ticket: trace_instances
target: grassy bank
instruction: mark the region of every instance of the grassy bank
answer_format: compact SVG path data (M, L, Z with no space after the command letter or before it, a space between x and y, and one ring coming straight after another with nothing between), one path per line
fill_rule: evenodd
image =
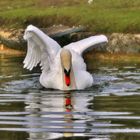
M90 51L90 52L85 53L83 56L85 60L89 67L91 66L92 68L93 62L100 62L96 64L98 64L107 62L122 63L134 63L132 64L139 63L140 65L140 55L138 54L133 54L117 53L113 54L109 53L97 52ZM6 55L13 56L11 55L18 56L25 56L26 54L26 52L25 51L21 51L13 49L8 48L10 47L5 47L4 45L0 45L0 55Z
M82 1L76 0L25 0L27 1L19 0L6 0L4 1L0 1L0 23L2 26L15 27L25 27L29 24L33 24L40 27L45 27L50 26L54 24L63 24L71 26L76 25L83 25L87 27L92 31L96 33L110 33L114 32L135 33L139 33L140 31L140 20L139 16L140 10L140 0L93 0L93 2L90 6L87 2L87 0L80 0Z

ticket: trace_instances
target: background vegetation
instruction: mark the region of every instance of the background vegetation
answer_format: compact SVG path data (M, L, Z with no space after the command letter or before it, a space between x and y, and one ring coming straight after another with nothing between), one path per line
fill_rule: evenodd
M51 26L55 24L62 24L72 26L83 25L87 27L93 32L98 33L102 32L103 33L121 32L128 33L139 33L140 31L140 0L93 0L93 3L89 5L87 1L88 0L24 0L3 0L5 1L0 1L0 22L1 26L4 26L12 28L15 27L25 27L29 24L33 24L40 27L46 27Z

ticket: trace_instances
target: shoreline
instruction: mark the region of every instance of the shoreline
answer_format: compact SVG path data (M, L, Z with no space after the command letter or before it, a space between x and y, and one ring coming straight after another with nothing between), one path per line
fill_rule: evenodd
M0 55L25 55L26 52L25 51L17 50L6 47L2 44L0 46Z
M115 54L140 54L140 34L121 33L112 33L110 34L106 34L106 35L108 38L109 42L105 45L98 47L94 49L93 48L93 52L97 52ZM95 34L89 31L88 31L83 27L70 27L62 25L56 25L54 26L49 27L51 28L46 28L42 29L42 30L55 40L62 46L69 44L69 43L77 41L93 35L95 35ZM24 29L8 29L4 28L6 29L0 29L0 43L1 47L3 45L10 49L14 49L17 51L26 51L26 43L23 39Z
M116 61L121 62L119 61L124 62L133 62L140 63L140 55L138 54L132 54L120 53L116 53L112 54L114 53L102 52L98 52L90 51L86 53L85 52L84 57L85 61L89 61L90 62L89 60L102 62L118 62ZM26 52L22 50L16 50L8 48L2 45L0 45L0 55L18 56L25 56L26 54Z

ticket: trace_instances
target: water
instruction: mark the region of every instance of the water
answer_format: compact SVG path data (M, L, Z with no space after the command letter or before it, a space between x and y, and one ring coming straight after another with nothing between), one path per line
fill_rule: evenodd
M98 62L91 59L87 61L89 70L93 75L95 83L93 87L80 91L63 92L56 90L49 90L42 88L38 81L40 72L37 68L34 71L30 72L22 68L23 56L12 56L0 55L0 138L3 140L46 140L50 139L63 140L104 140L139 140L140 138L140 67L140 63L131 62Z

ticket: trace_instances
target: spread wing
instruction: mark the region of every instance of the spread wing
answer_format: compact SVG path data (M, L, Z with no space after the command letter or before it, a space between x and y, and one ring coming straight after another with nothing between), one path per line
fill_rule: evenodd
M32 25L29 25L25 31L24 35L24 39L27 40L27 53L23 63L24 63L24 68L31 70L33 69L33 67L37 66L38 63L40 63L41 67L42 70L46 70L46 71L51 68L51 64L52 64L57 53L61 47L60 46L58 43L44 33L36 27Z
M95 47L95 45L102 43L108 42L108 40L106 36L104 35L100 35L96 36L92 36L82 40L75 42L65 46L64 48L75 51L76 52L81 55L83 52L87 50Z

